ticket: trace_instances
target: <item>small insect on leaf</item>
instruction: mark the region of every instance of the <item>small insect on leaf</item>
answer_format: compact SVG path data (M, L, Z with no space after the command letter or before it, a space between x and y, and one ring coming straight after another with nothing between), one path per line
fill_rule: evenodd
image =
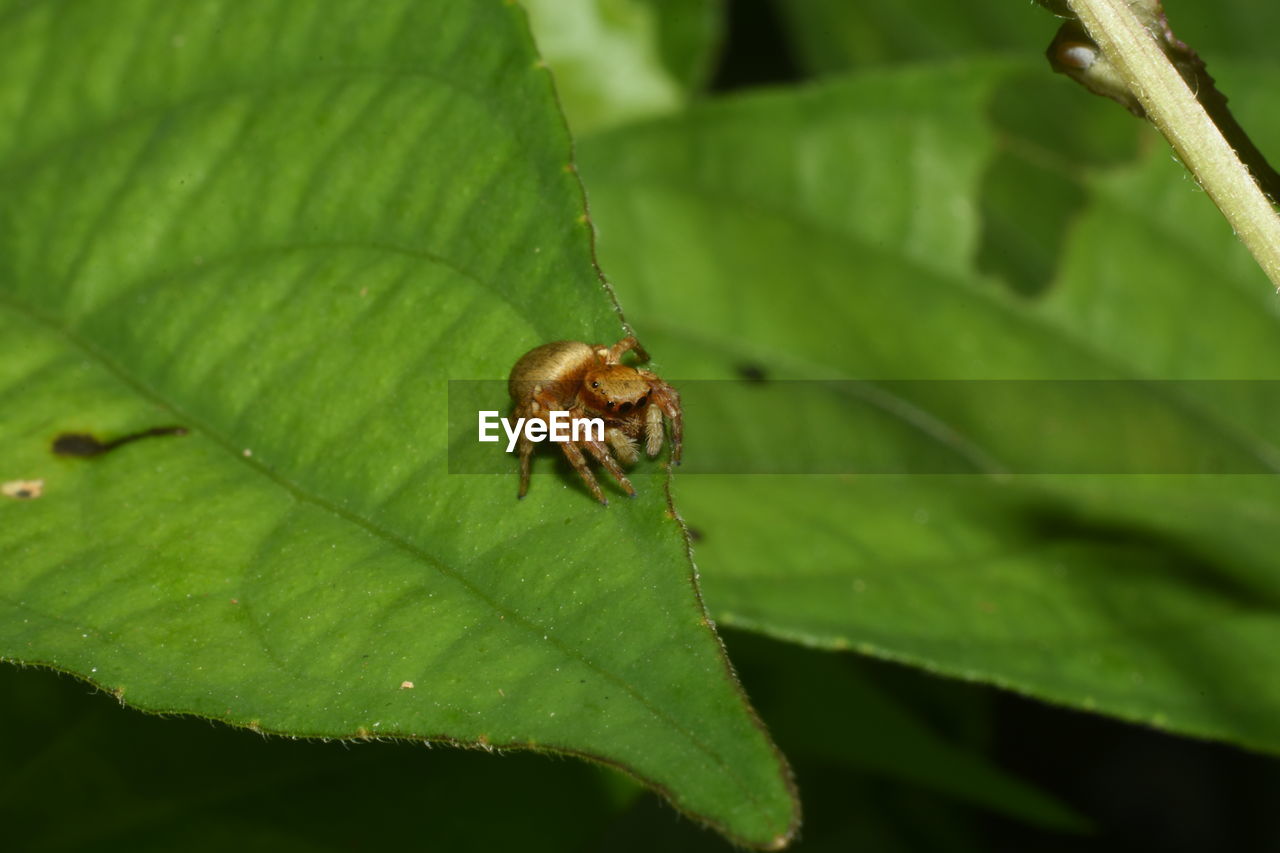
M670 422L672 461L679 464L684 433L679 393L653 372L621 364L622 355L632 350L644 354L635 337L629 336L610 347L565 340L544 344L525 353L512 368L508 385L519 429L537 421L537 433L546 435L555 424L557 414L567 413L570 419L598 419L603 425L602 436L572 434L567 440L557 442L594 497L607 506L603 490L593 474L583 450L608 471L630 497L636 491L620 466L633 464L640 456L636 445L642 440L648 457L656 457L664 444L666 422ZM520 479L519 498L527 494L534 439L524 430L519 438Z

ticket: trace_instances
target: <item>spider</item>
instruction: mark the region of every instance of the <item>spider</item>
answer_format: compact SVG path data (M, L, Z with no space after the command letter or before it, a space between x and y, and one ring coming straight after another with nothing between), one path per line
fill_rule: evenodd
M517 417L547 419L551 411L567 411L571 418L600 417L605 423L604 440L560 441L560 446L595 498L603 504L608 502L582 451L582 447L611 474L630 497L636 491L618 463L630 465L639 458L637 443L643 434L646 454L652 458L660 452L664 438L664 416L671 421L672 462L680 463L683 427L679 393L654 373L619 363L623 354L634 349L643 362L649 358L634 336L629 336L610 347L574 341L557 341L540 346L524 354L512 368L508 385ZM519 497L523 498L528 490L533 442L522 432L518 446L520 465Z

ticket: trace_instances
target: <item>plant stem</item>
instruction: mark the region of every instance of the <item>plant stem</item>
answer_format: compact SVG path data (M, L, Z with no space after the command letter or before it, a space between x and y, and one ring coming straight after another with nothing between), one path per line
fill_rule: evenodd
M1236 154L1153 38L1124 0L1066 0L1107 59L1122 73L1128 86L1144 107L1148 116L1169 140L1179 157L1228 220L1238 236L1274 284L1280 290L1280 218Z

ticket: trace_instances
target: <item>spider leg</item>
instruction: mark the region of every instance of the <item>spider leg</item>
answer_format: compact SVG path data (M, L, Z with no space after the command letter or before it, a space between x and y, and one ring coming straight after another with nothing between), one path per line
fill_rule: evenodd
M610 365L620 363L621 356L628 351L634 350L642 363L649 360L648 354L633 335L628 335L610 348L598 347L597 354L604 359L605 363Z
M577 471L597 501L604 505L609 504L597 480L591 470L580 448L574 442L562 442L560 446L570 463Z
M664 406L664 412L671 419L672 427L672 458L674 463L678 465L681 461L683 430L682 410L680 405L678 393L671 389L672 399L668 406Z
M613 476L628 495L634 497L636 493L633 486L604 443L596 440L583 440L582 443L595 458Z
M538 419L547 423L549 431L551 412L564 410L552 394L544 389L542 385L535 385L532 394L526 401L515 408L514 413L517 418ZM527 493L529 486L531 459L535 446L522 429L517 446L520 464L520 482L518 497L523 498ZM602 502L606 502L597 482L579 449L574 446L571 452L567 443L562 446L570 462L580 473L595 497ZM579 410L569 410L572 417Z
M605 440L612 449L615 456L625 465L630 465L635 463L639 457L635 441L619 428L615 427L608 427L605 431ZM659 412L659 422L662 417Z
M657 405L650 405L646 412L645 430L646 444L646 453L651 458L656 457L661 449L664 437L663 410Z
M630 497L635 495L635 490L604 442L591 438L589 430L584 437L576 443L586 447L588 451L619 483ZM619 456L624 458L629 449L632 462L637 455L630 443L630 439L618 429L610 427L605 429L605 440L619 452ZM571 418L585 418L588 413L580 406L576 406L569 410Z
M518 498L523 498L527 494L530 476L530 460L534 446L533 442L526 438L522 432L518 444L518 449L520 469L520 481L518 493Z
M657 407L671 422L672 460L675 464L679 464L681 459L683 432L683 422L680 395L674 388L649 371L639 371L650 383L652 388L651 405ZM656 444L652 433L648 432L649 426L647 421L647 450L651 456L656 454L656 450L661 448L660 436Z
M518 493L518 499L526 496L529 487L530 469L530 458L534 449L534 444L526 438L522 429L517 444L517 452L519 460L519 469L520 479ZM530 407L527 402L516 406L512 413L517 419L530 417Z

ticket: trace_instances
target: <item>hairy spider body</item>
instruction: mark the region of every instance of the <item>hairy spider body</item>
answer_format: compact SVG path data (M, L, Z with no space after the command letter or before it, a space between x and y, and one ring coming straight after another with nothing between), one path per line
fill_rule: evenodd
M619 363L623 354L634 349L643 361L648 358L633 336L629 336L611 347L574 341L557 341L540 346L524 354L512 368L508 385L517 417L549 420L551 411L567 411L572 418L601 418L605 424L604 441L586 439L559 443L564 453L596 499L607 505L607 500L583 454L583 448L613 476L629 496L636 492L618 462L633 464L639 457L638 443L643 442L646 454L653 458L660 452L664 438L664 419L671 422L672 461L680 463L683 429L679 393L654 373ZM520 498L527 494L533 442L522 434L518 446L520 465Z

